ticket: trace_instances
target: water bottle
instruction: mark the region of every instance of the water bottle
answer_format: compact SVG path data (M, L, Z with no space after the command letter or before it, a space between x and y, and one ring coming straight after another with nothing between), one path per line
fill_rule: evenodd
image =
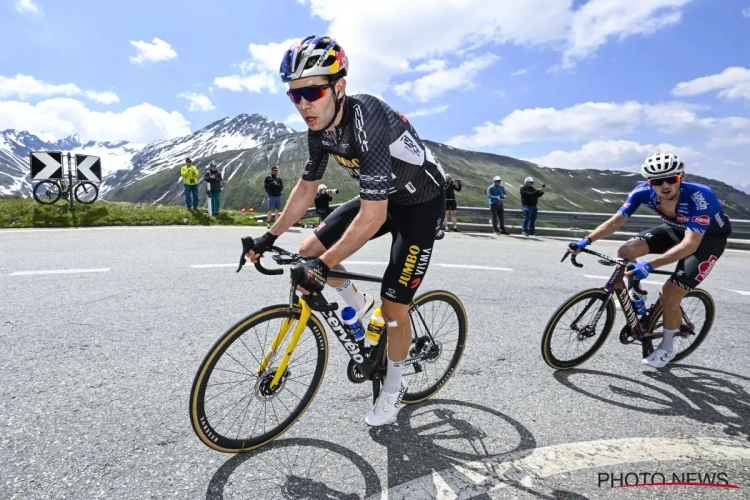
M376 308L373 312L365 336L365 347L372 347L377 345L385 328L384 320L382 316L382 312L380 308Z
M645 293L642 295L637 292L633 287L628 291L630 296L633 301L636 312L640 317L646 313L645 301L643 297L648 293Z
M359 320L357 317L357 313L354 308L347 306L341 312L343 322L346 326L354 340L358 342L362 340L365 336L365 333Z

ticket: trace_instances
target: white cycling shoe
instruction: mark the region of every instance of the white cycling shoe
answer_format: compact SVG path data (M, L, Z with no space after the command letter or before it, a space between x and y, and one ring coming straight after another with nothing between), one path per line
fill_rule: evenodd
M365 321L369 322L369 317L366 321L366 315L374 305L374 298L364 292L363 295L365 299L365 303L363 307L357 312L358 317L361 322ZM365 325L368 323L364 323Z
M674 351L670 352L660 347L659 346L652 354L646 358L642 359L642 363L650 366L656 368L661 368L667 365L675 356Z
M382 390L373 407L365 416L365 422L371 426L380 426L395 423L398 412L403 407L401 400L407 389L407 385L402 377L400 391L392 394Z

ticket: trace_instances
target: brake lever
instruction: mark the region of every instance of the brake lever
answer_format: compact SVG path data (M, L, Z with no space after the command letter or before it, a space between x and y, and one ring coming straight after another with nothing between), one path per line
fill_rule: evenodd
M243 247L243 249L238 269L236 271L238 274L242 268L247 262L245 257L247 253L252 249L254 245L254 241L252 237L242 237L241 240Z

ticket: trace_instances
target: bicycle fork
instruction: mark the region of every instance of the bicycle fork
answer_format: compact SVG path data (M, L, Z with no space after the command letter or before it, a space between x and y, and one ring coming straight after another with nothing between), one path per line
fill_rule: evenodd
M280 382L283 375L286 371L291 356L306 326L312 311L308 304L304 300L300 300L299 303L302 309L298 323L293 333L287 350L282 358L278 368L270 384L270 389L275 389ZM256 373L260 373L268 368L269 364L274 358L286 338L295 319L292 315L284 320L268 351L261 362Z

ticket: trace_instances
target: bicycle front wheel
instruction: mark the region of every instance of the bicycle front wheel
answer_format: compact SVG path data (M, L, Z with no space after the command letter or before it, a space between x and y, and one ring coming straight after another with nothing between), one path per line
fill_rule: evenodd
M62 189L60 185L57 181L49 180L45 180L40 182L34 187L33 194L35 200L41 204L51 205L57 202L62 195Z
M436 394L454 374L465 350L468 328L467 314L461 301L452 293L438 290L428 292L416 298L409 312L412 331L412 342L407 360L418 357L422 359L405 367L403 375L408 384L407 391L401 400L406 404L413 404L421 402Z
M594 355L603 344L611 331L615 317L615 304L606 290L598 288L593 288L579 293L573 296L557 309L550 319L545 329L542 341L542 355L545 362L554 369L570 369L584 362ZM558 338L561 346L553 345L553 335L558 324L565 329L554 336L555 344ZM595 317L604 305L604 311L595 323ZM601 332L597 334L597 325L601 325Z
M686 294L681 301L682 320L679 332L674 336L673 341L675 356L670 363L675 363L688 357L700 346L707 336L712 326L715 314L715 305L713 299L709 293L702 289L694 289ZM663 327L663 309L659 302L649 321L647 332L652 332ZM655 349L653 344L654 338L645 338L642 343L643 358L645 358L652 354Z
M94 202L98 197L98 188L94 183L83 181L76 185L74 192L75 199L80 203L85 204L89 204Z
M301 309L295 308L291 314L287 305L277 305L265 308L235 324L217 341L205 357L197 372L191 389L189 410L193 429L204 444L217 451L228 453L246 452L261 447L285 433L307 409L314 398L322 382L327 364L328 346L324 328L317 316L311 314L277 386L272 383L284 355L288 351L300 318Z

